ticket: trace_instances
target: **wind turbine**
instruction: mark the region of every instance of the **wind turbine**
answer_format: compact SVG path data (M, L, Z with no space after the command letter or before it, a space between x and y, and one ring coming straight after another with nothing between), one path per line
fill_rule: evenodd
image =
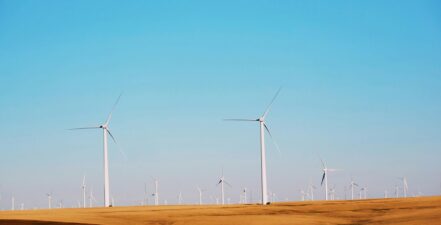
M81 185L82 189L83 201L83 208L86 208L86 186L85 181L86 177L84 175L83 178L82 187Z
M11 210L15 210L15 199L14 195L12 195L11 200Z
M316 186L315 186L311 184L310 183L308 190L309 188L310 194L310 199L313 200L314 200L314 189L316 189Z
M332 187L331 187L329 191L330 191L331 200L335 200L335 186L334 186Z
M366 185L364 188L364 199L367 199L367 191L368 189Z
M247 188L244 188L243 191L243 204L247 204Z
M96 202L96 200L93 194L93 188L90 189L89 200L89 207L92 208L93 206L93 202Z
M407 178L405 177L401 177L398 179L401 179L403 183L403 193L404 197L407 197L408 187Z
M197 189L199 193L199 205L202 205L202 192L206 191L204 190L206 189L201 189L198 185Z
M105 123L99 126L91 127L74 128L69 130L90 129L102 129L103 131L104 161L104 206L109 208L110 204L110 195L109 174L108 157L107 136L107 134L109 134L112 140L117 144L116 140L112 134L109 129L109 123L111 119L112 115L112 114L121 97L122 93L118 96L118 97L109 114Z
M178 205L181 205L182 203L182 192L180 191L178 195Z
M220 183L221 187L221 202L223 206L225 204L224 193L224 183L231 187L231 185L226 181L225 181L223 173L223 169L222 171L222 175L219 180L217 184L217 187Z
M46 194L48 198L48 208L51 209L52 197L52 193L48 193Z
M155 193L151 194L154 196L155 200L155 204L156 206L159 205L159 200L158 185L158 179L154 178L151 178L154 180L155 186Z
M305 201L305 196L306 194L303 189L300 189L301 199L301 201Z
M337 169L333 169L327 168L327 166L325 162L320 158L322 165L323 174L322 177L321 181L321 185L323 185L323 181L325 181L325 190L326 200L328 200L328 173L331 172L337 171Z
M278 89L278 90L263 114L259 118L255 119L227 119L225 120L232 121L248 121L259 122L260 128L260 136L261 158L261 186L262 196L261 201L262 205L266 205L268 202L267 182L266 163L265 141L264 135L266 130L271 138L272 138L271 132L270 131L265 121L266 117L268 114L271 107L271 106L281 90L281 88ZM275 141L273 140L274 143L277 149L280 151Z
M147 188L147 183L144 183L144 196L143 205L147 205L148 203L148 196L147 191L148 193Z
M354 200L354 187L357 186L358 188L359 185L352 180L354 179L351 179L350 188L351 186L351 200Z

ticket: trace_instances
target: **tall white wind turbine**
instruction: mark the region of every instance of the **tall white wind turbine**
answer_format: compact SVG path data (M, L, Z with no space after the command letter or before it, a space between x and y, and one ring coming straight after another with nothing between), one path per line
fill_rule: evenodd
M109 176L108 155L108 151L107 134L109 134L112 140L117 144L116 140L112 134L109 129L109 123L111 119L113 111L118 103L122 94L120 94L117 99L110 112L105 123L99 126L94 127L90 127L74 128L69 130L90 129L102 129L103 131L103 135L104 165L104 206L109 208L110 204L110 193Z
M325 183L325 190L326 200L328 200L328 173L331 172L337 171L337 169L332 169L328 168L325 162L320 158L322 165L323 174L322 176L321 183L322 186L324 181Z
M260 128L260 136L261 158L261 190L262 194L261 201L262 205L266 205L268 202L267 178L266 167L266 160L265 143L265 139L264 135L266 130L271 138L272 138L271 132L270 131L265 121L266 117L267 116L274 101L277 97L281 90L281 88L279 88L275 95L268 106L267 107L263 114L259 118L255 119L227 119L225 120L232 121L248 121L259 122ZM279 150L278 146L274 140L273 140L277 150Z

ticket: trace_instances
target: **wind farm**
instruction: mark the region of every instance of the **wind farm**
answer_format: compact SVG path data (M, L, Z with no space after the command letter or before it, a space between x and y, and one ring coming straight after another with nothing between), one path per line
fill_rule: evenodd
M24 1L0 1L0 62L0 150L0 224L354 224L441 224L441 108L439 102L441 97L439 11L441 4L434 0L391 2L327 2L323 1L261 2L246 1L234 2L106 2Z

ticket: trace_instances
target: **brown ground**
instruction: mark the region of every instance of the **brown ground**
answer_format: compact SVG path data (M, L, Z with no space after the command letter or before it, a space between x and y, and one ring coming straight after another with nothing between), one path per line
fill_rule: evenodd
M17 211L6 211L0 212L0 225L6 224L11 225L43 224L60 225L89 224L122 224L126 225L133 224L157 224L166 225L170 224L203 225L236 224L253 225L288 224L292 225L299 224L303 225L308 224L401 224L430 225L441 224L441 197L418 197L420 198L380 199L349 201L313 201L278 203L267 206L255 205L232 205L223 207L217 206L170 206L128 207L79 209L64 209Z

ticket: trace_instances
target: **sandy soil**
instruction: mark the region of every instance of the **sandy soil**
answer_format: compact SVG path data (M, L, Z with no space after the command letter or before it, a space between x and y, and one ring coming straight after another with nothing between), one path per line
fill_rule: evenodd
M20 224L41 224L62 225L85 224L122 224L127 225L131 224L192 225L246 224L255 225L287 224L291 225L320 224L399 224L432 225L441 224L441 197L418 197L420 198L380 199L349 201L311 201L278 203L267 206L253 205L231 205L222 207L209 205L197 206L166 206L128 207L72 209L33 210L25 211L0 211L0 225L5 224L11 225Z

